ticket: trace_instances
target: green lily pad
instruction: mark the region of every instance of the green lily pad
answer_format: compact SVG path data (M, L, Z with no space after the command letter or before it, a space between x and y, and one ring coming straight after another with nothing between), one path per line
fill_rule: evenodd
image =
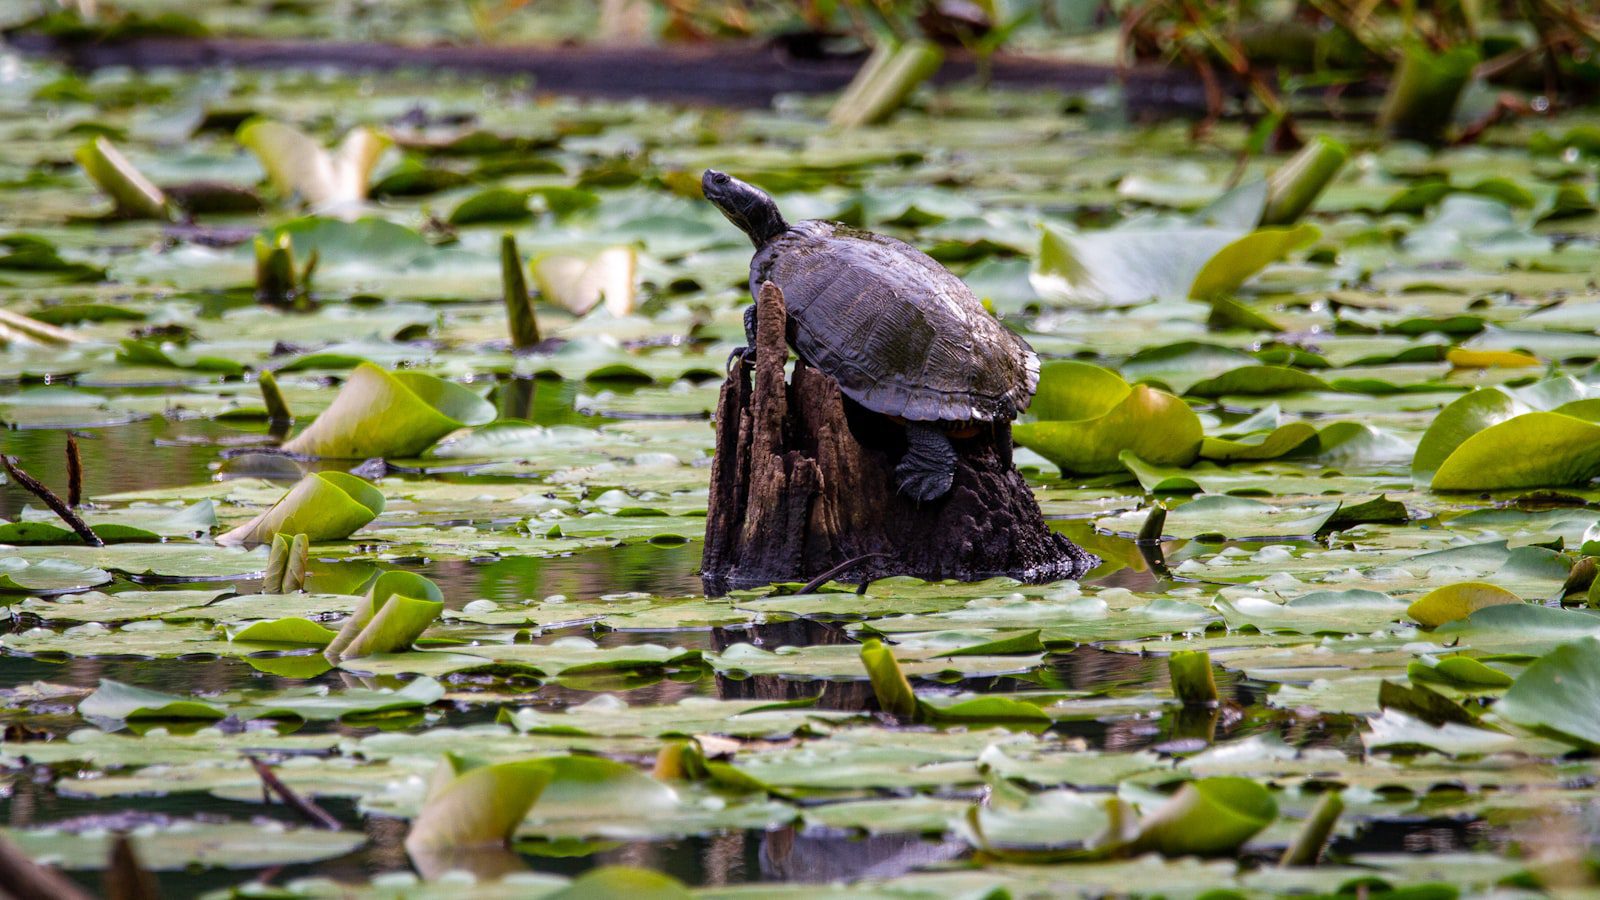
M1278 816L1278 805L1269 790L1251 778L1219 776L1185 783L1170 800L1154 810L1140 822L1134 845L1143 849L1153 849L1167 856L1197 855L1206 856L1231 852L1271 823Z
M314 456L354 459L414 457L446 435L463 427L486 424L496 416L493 407L468 389L428 374L404 371L391 373L367 362L357 366L331 405L305 430L283 446L288 451Z
M175 719L220 720L226 715L217 705L104 679L96 690L79 703L79 714L89 718L170 720Z
M365 833L337 832L306 828L290 828L275 822L267 824L178 820L157 821L131 829L130 838L140 864L152 871L182 871L192 866L225 869L250 869L309 863L346 855L368 842ZM88 829L73 833L60 828L4 829L4 837L37 862L74 871L105 869L114 837L107 829Z
M26 559L14 556L0 557L0 590L38 594L56 594L82 591L112 581L112 575L102 569L57 559Z
M1589 636L1556 647L1533 662L1515 681L1493 708L1495 716L1520 725L1553 734L1578 746L1591 749L1600 745L1600 710L1596 707L1600 698L1600 638Z
M1519 604L1523 602L1516 594L1496 585L1473 582L1467 582L1437 588L1411 604L1406 611L1407 615L1424 626L1435 627L1453 621L1466 618L1478 610L1492 605Z
M416 574L402 571L388 571L379 576L339 631L327 644L324 655L330 662L381 653L392 653L408 649L444 609L443 595L433 582Z
M1183 400L1145 385L1129 385L1113 373L1084 363L1057 361L1043 366L1039 393L1031 409L1038 421L1019 423L1012 430L1017 442L1043 455L1067 473L1096 474L1121 470L1120 452L1131 451L1158 463L1184 465L1196 458L1203 432L1198 418Z
M1448 455L1430 480L1434 490L1494 490L1583 484L1600 475L1600 424L1557 412L1528 412L1492 425L1468 437Z
M362 479L342 472L318 472L306 476L270 508L250 521L217 537L218 544L254 546L269 544L278 535L306 534L312 542L342 540L374 519L384 508L384 493Z

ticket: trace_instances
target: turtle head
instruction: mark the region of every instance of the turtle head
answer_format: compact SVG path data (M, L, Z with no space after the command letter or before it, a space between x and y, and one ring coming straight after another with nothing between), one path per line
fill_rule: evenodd
M718 207L725 217L748 235L758 249L789 227L771 196L752 185L724 173L708 169L702 177L702 189L705 197Z

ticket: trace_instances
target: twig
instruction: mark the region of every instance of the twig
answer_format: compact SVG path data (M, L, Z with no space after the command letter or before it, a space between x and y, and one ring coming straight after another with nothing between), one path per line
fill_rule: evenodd
M104 894L108 900L159 900L160 893L154 878L141 864L125 831L116 835L109 855L108 866L103 877Z
M83 472L80 449L75 436L69 433L66 439L66 462L68 486L67 503L69 507L75 508L80 506L82 501Z
M342 826L336 818L310 800L302 797L294 791L276 775L271 766L252 755L245 755L255 769L265 788L277 794L284 804L317 826L329 830L340 830Z
M24 900L91 900L92 895L56 871L36 863L12 842L0 835L0 881L6 896Z
M54 512L89 546L100 547L105 546L104 541L90 529L88 525L74 512L68 504L46 486L21 469L14 458L0 453L0 463L11 478L42 501Z
M860 563L870 559L884 557L891 554L880 552L875 552L862 555L839 564L808 582L796 593L801 594L811 593L831 579Z

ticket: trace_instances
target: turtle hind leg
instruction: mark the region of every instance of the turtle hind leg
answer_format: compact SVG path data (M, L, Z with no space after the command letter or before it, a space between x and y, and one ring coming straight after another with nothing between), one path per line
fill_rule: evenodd
M947 435L936 428L911 422L906 428L907 451L896 469L896 478L899 492L920 503L933 501L945 495L951 489L958 457Z

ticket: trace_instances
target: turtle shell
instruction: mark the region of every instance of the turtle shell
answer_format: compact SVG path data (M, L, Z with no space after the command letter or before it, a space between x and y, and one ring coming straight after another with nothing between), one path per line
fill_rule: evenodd
M900 240L834 223L812 220L798 223L762 246L751 261L752 296L767 279L782 289L791 323L791 343L805 361L835 378L844 394L872 411L913 421L980 422L1012 419L1029 404L1039 381L1039 359L1028 344L987 312L963 281L927 255Z

